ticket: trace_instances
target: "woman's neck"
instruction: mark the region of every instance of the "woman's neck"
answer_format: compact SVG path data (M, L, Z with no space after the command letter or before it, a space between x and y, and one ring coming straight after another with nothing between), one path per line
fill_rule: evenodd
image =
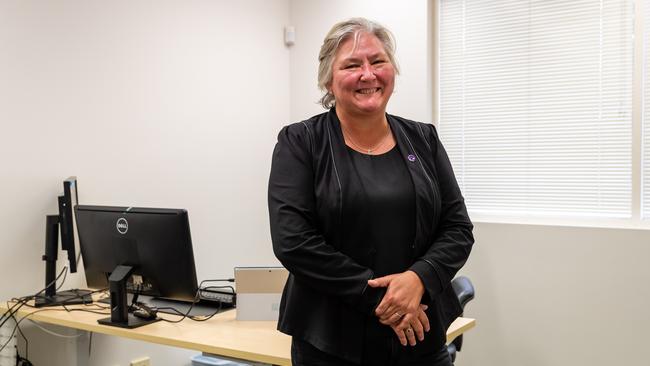
M350 115L337 111L337 115L342 126L346 133L351 134L355 142L359 143L366 146L370 146L379 139L383 138L386 134L388 129L388 124L385 113L369 115L367 116L356 116Z
M337 111L337 115L341 124L341 127L346 145L360 152L367 154L378 154L383 153L391 149L395 144L388 122L384 112L380 115L372 116L353 117Z

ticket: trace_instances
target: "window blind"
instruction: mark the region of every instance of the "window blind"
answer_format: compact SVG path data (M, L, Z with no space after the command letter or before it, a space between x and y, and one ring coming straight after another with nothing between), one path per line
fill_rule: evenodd
M471 213L508 216L631 217L631 147L633 47L633 9L630 1L558 0L521 1L487 0L439 0L439 130Z
M643 72L644 76L643 91L643 132L642 179L642 200L641 211L644 219L650 218L650 88L645 84L650 82L650 4L645 1L643 10L644 26L643 55Z

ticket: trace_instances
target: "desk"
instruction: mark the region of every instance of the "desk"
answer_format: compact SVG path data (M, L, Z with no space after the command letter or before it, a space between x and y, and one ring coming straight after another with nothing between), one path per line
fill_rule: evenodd
M67 312L59 307L34 309L23 306L15 315L19 318L27 316L32 320L81 330L133 339L159 344L196 350L201 352L276 365L291 365L290 356L290 337L276 330L277 321L239 321L235 320L236 310L225 311L204 322L197 322L188 320L178 323L158 322L135 329L125 329L97 324L97 319L107 316L98 314L78 311ZM447 342L475 326L475 320L468 318L457 318L451 325L447 333ZM7 311L7 303L3 301L0 305L0 313ZM83 304L67 307L73 309L84 308ZM177 319L177 317L165 314L160 315L169 319Z

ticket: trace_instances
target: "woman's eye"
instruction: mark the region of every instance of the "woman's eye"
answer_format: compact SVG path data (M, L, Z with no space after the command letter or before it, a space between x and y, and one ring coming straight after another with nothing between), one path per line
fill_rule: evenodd
M346 69L351 69L355 68L359 66L358 64L348 64L350 65L346 65L345 68Z
M386 62L385 60L376 60L372 62L373 65L382 64Z

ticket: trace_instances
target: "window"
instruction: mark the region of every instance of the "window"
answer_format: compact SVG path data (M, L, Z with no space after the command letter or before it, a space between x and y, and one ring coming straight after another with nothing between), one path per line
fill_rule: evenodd
M622 0L535 0L440 0L438 9L439 111L438 127L471 213L492 216L574 217L579 218L632 218L634 213L633 148L634 2Z
M643 44L643 52L638 52L638 54L643 54L643 90L642 94L643 104L643 131L642 138L643 144L642 173L642 200L643 202L641 210L644 219L650 219L650 85L646 85L650 82L650 4L644 4L644 1L638 1L637 8L637 13L643 13L643 22L640 23L644 25ZM638 8L644 7L644 9L638 9Z

